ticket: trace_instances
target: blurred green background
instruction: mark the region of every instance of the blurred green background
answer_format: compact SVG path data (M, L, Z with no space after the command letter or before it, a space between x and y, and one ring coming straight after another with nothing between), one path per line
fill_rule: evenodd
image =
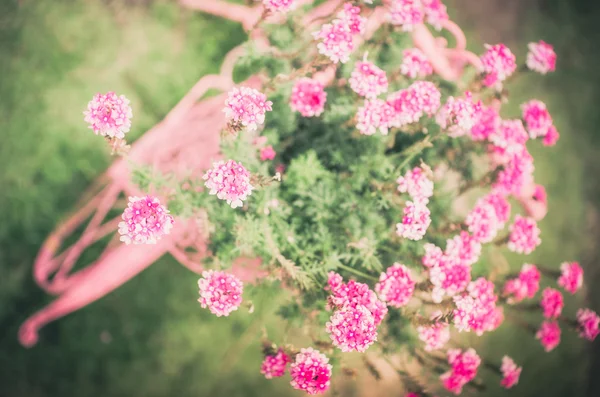
M182 9L172 0L62 0L58 1L0 0L0 395L14 397L57 396L264 396L303 395L290 389L286 380L267 381L258 373L261 359L258 342L265 323L271 335L283 334L273 317L279 295L275 290L257 294L250 288L248 295L258 309L251 315L240 312L228 318L216 318L197 306L196 277L167 256L109 296L44 328L38 346L24 350L16 341L18 326L25 318L51 300L31 281L32 262L43 240L72 207L89 184L111 161L102 142L85 128L81 111L94 93L112 90L128 95L134 105L135 119L131 136L136 137L158 122L202 75L217 71L224 53L245 39L243 31L235 24ZM548 188L550 213L541 223L543 244L527 261L556 267L564 260L580 260L586 269L588 290L577 300L567 300L570 311L583 304L600 310L600 292L592 287L600 280L598 240L600 236L600 136L596 131L600 121L600 61L599 1L570 0L446 0L453 18L466 30L472 51L481 52L484 43L506 42L523 61L527 42L542 39L555 45L559 58L557 72L546 77L531 75L518 79L510 86L512 99L503 116L518 116L520 103L533 97L547 102L562 137L555 148L535 148L536 180ZM544 353L538 343L520 330L504 326L496 333L472 341L480 351L498 361L505 352L525 367L519 386L508 393L492 387L485 395L600 396L600 342L585 345L571 332L563 331L563 343L552 353ZM391 380L378 390L340 376L336 388L345 396L401 396ZM510 265L519 269L524 258L512 256Z

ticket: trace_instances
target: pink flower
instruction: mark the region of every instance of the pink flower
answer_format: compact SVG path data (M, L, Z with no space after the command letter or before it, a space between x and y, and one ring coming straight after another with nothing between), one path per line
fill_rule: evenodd
M414 169L407 171L405 175L400 177L396 181L398 184L398 191L402 193L408 193L412 199L420 202L427 203L429 198L433 195L433 183L427 176L422 167L415 167Z
M553 124L553 120L544 103L538 100L531 100L521 105L522 113L522 117L526 124L531 139L544 136L547 134L548 130Z
M342 277L338 274L334 272L329 272L328 279L328 286L325 290L330 290L332 294L330 298L331 303L335 306L341 308L349 307L354 308L360 305L365 307L372 315L376 326L380 325L388 310L386 305L378 299L376 294L371 290L367 284L361 283L351 280L347 283L343 283Z
M549 352L555 348L560 343L561 333L561 329L556 321L544 321L541 325L539 329L536 334L536 339L539 339L546 352Z
M426 18L428 23L434 27L438 31L442 29L442 23L449 20L446 7L440 0L422 0L423 5Z
M382 135L387 135L389 128L393 126L394 111L392 107L384 101L380 99L374 99L370 100L366 100L361 108L358 109L357 116L357 128L362 135L373 135L379 130Z
M261 161L272 160L275 158L276 153L271 145L270 145L260 149L260 157Z
M375 290L378 294L381 300L390 306L398 308L407 305L414 292L416 282L414 280L409 269L405 266L399 263L395 263L387 269L385 273L381 273L379 281L375 286Z
M527 67L531 70L544 74L555 71L556 63L556 58L557 58L552 45L548 44L543 41L539 41L538 43L529 43L528 46L529 50L526 61Z
M501 119L496 109L492 107L482 107L482 109L477 120L471 129L471 138L475 141L482 141L487 139L491 136L496 134L500 127Z
M224 111L228 120L236 124L240 124L251 131L257 130L258 126L264 124L266 111L272 111L272 102L267 100L266 96L257 90L249 87L234 87L229 93L225 105Z
M407 49L403 51L403 59L400 68L401 74L413 79L418 77L423 78L432 74L433 74L433 69L431 64L424 53L419 48L414 48L412 49Z
M329 334L333 344L339 348L344 352L349 352L353 351L364 352L377 340L377 331L373 317L370 311L362 305L356 305L355 307L347 306L335 311L326 324L326 330Z
M242 206L245 199L252 193L253 187L250 183L250 174L243 165L232 160L226 162L220 161L213 163L213 167L202 176L205 181L205 186L210 189L209 195L217 195L218 198L224 200L234 208Z
M444 386L447 390L457 395L462 392L462 388L476 376L478 368L481 363L481 359L473 349L469 349L463 352L459 349L450 349L448 352L448 361L451 367L450 371L445 373L440 376Z
M579 309L576 314L580 336L590 341L592 341L597 337L600 332L599 328L600 322L600 317L593 311L589 309Z
M307 117L320 116L323 112L327 96L323 84L316 80L308 78L302 78L297 80L292 90L292 94L290 100L290 105L292 110L300 112L302 116Z
M372 63L365 60L361 62L357 62L349 80L349 83L352 90L361 96L371 99L375 98L379 95L387 91L388 87L388 80L385 72Z
M446 251L446 255L456 258L461 262L471 266L478 261L481 254L481 243L476 238L465 231L461 231L460 234L455 236L451 239L447 239Z
M507 245L510 251L525 254L530 254L537 246L541 244L540 234L540 230L537 226L537 222L532 218L516 215L514 223L510 227L510 232L509 241Z
M518 367L510 357L504 356L502 360L501 371L503 375L503 379L501 380L501 384L504 388L509 389L518 383L519 379L522 369L522 367Z
M524 264L519 274L518 278L509 280L505 284L503 292L504 295L509 297L508 302L511 303L517 303L526 298L533 298L539 289L541 274L535 265L529 264Z
M468 293L454 297L456 308L453 312L454 323L459 331L473 331L479 336L488 331L493 331L497 326L497 310L496 305L497 297L494 292L494 284L484 278L480 278L470 283L467 288Z
M88 103L87 110L83 112L85 121L89 124L89 128L93 130L96 135L106 136L113 138L123 139L131 127L132 110L130 105L130 101L123 95L117 96L113 91L106 94L96 93L92 100Z
M262 0L263 4L265 8L272 12L287 12L294 9L296 4L295 5L295 0Z
M499 230L503 227L503 223L500 222L496 214L495 207L491 204L480 200L467 216L464 223L468 226L469 231L475 239L481 243L487 243L492 241L496 236Z
M366 18L360 16L361 9L357 6L353 6L351 2L345 3L342 11L338 13L338 18L346 23L349 29L352 34L361 34L364 32L366 25Z
M440 303L444 296L453 296L465 290L471 280L471 267L464 263L459 262L454 258L444 256L442 261L436 266L429 268L429 274L430 282L433 284L432 299L435 303Z
M515 153L509 156L508 161L503 165L503 169L498 173L497 178L493 186L493 191L505 195L512 194L516 196L521 196L524 188L533 184L533 173L534 169L533 158L525 148L521 152Z
M148 195L144 197L129 196L128 206L124 211L122 215L123 220L118 225L118 231L121 236L119 240L127 244L154 244L164 236L169 234L174 222L173 218L166 207L160 204L158 198Z
M418 326L417 331L419 339L425 343L424 349L427 351L437 350L443 348L450 339L450 328L448 324L441 322L437 322L431 325L425 326Z
M391 0L389 19L392 24L401 26L404 31L412 31L414 26L423 23L424 19L424 13L419 0Z
M399 236L413 240L421 240L425 234L431 222L430 212L424 203L417 201L413 202L408 200L404 209L404 216L401 223L396 224L397 232Z
M562 294L557 290L549 287L544 289L542 293L541 306L543 310L543 314L545 318L551 319L555 319L559 317L562 311L564 305L563 298Z
M529 138L528 134L520 120L502 120L499 127L494 134L490 135L489 139L494 145L503 149L508 154L520 153L523 149L525 144Z
M561 275L558 279L558 285L564 289L574 295L581 287L583 283L583 270L580 265L576 262L566 262L561 264Z
M560 136L555 126L551 126L547 131L544 137L543 141L543 145L546 146L554 146L558 140Z
M355 50L354 35L362 33L366 25L366 18L359 16L360 8L352 6L350 3L346 3L343 10L338 15L339 19L335 19L330 23L324 24L318 32L313 33L314 38L321 41L317 46L320 53L330 58L333 63L346 63L349 59L349 55Z
M429 268L440 265L440 263L445 257L442 249L431 243L424 244L425 254L422 259L423 265Z
M267 379L271 379L274 377L280 377L284 375L288 363L292 362L290 358L282 349L279 349L275 355L266 355L261 367L261 372L265 377Z
M510 217L511 209L511 205L504 196L497 193L491 193L480 199L481 201L491 205L494 208L497 219L502 225L500 229L504 227L504 223L507 222Z
M198 281L200 298L198 300L203 308L207 308L214 314L218 316L227 316L233 311L237 310L242 301L243 285L242 281L233 275L222 271L209 270L202 273L202 277Z
M435 114L441 105L441 93L435 85L434 83L426 81L415 81L410 85L408 89L411 93L411 96L415 102L413 110L419 114L418 119L423 115L432 116Z
M533 199L541 203L546 204L547 204L547 194L545 189L543 185L536 185L534 191L534 192L532 196Z
M449 97L436 116L436 121L442 129L448 130L450 136L454 137L458 137L469 133L480 117L481 107L481 102L473 102L471 93L467 91L464 98Z
M291 384L294 389L302 390L312 395L324 393L329 387L332 371L332 366L328 364L329 360L325 355L312 348L302 348L300 353L297 354L295 360L291 365L290 371L292 379Z
M484 80L484 84L489 87L493 86L503 81L511 75L516 69L516 58L509 48L502 44L495 45L486 45L486 51L480 58L483 71L486 75Z

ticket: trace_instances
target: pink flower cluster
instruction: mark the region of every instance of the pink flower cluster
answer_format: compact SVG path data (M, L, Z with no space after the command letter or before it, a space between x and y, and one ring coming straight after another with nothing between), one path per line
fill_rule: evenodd
M423 78L433 74L433 69L431 64L424 53L419 48L415 48L411 49L407 49L403 51L403 59L400 68L401 74L413 79L418 77Z
M472 265L478 261L481 254L482 247L480 242L472 235L465 231L461 231L460 233L452 238L447 240L446 250L445 251L448 256L459 259L459 261L468 265Z
M424 236L431 222L431 213L426 204L420 201L407 201L403 211L404 215L401 223L396 223L397 235L414 241L421 240Z
M392 24L401 26L404 31L412 31L415 25L423 23L424 17L424 12L420 0L391 0L389 7L390 12L389 15L389 19Z
M489 87L499 84L511 75L513 74L517 67L516 62L516 58L509 48L502 44L498 44L496 45L486 45L486 51L480 58L482 65L482 70L485 75L483 83Z
M442 129L446 129L451 137L457 137L462 136L470 132L470 131L480 118L480 113L482 109L482 105L480 101L474 103L471 93L467 91L464 98L449 97L436 116L436 121Z
M481 363L481 359L477 354L474 349L469 349L463 352L459 349L451 349L447 351L448 361L451 367L450 371L445 373L440 376L444 386L447 390L457 395L459 395L462 391L462 387L475 378L478 368Z
M550 352L552 350L557 347L560 342L561 336L561 329L556 321L543 321L539 329L536 334L536 338L539 339L546 352Z
M260 149L260 160L263 161L272 160L276 157L276 153L271 145L269 145Z
M456 308L453 312L453 318L456 328L460 331L473 331L479 336L488 331L493 331L499 326L503 319L503 315L500 308L496 306L497 298L494 292L494 284L482 277L468 284L467 293L454 297Z
M375 286L375 290L382 301L387 303L390 306L398 308L407 305L414 292L415 286L416 283L412 277L410 269L399 263L395 263L387 269L385 273L381 273L379 281Z
M200 297L198 300L203 308L207 308L214 314L218 316L227 316L233 311L237 310L242 301L243 283L238 278L231 274L221 271L210 270L202 272L202 278L198 279L198 284Z
M526 124L529 135L532 139L539 137L545 137L549 130L553 125L553 121L551 116L544 103L538 100L531 100L521 105L522 113L522 117Z
M323 113L327 95L324 89L324 85L319 81L309 78L302 78L297 80L292 90L290 101L291 110L298 111L303 117L312 117L321 115Z
M287 364L291 362L290 357L280 348L275 355L266 355L262 364L261 368L261 372L265 377L267 379L271 379L274 377L280 377L284 375L286 370Z
M600 322L600 317L593 311L589 309L579 309L576 314L580 336L590 341L593 341L597 337L600 332L599 328Z
M545 318L550 319L557 319L560 315L564 306L563 296L560 291L548 287L543 290L542 294L542 298L540 303L543 310L543 314Z
M521 151L507 155L502 164L503 168L498 174L496 180L493 185L493 190L498 193L505 195L511 194L519 198L523 193L524 189L534 184L533 179L533 173L534 169L533 158L524 146Z
M385 72L374 64L365 60L361 62L357 62L349 80L350 88L359 95L371 99L375 98L379 95L386 92L388 88L388 80Z
M332 373L332 367L329 363L329 359L325 355L314 349L310 348L302 348L300 352L296 356L295 361L291 364L290 371L292 379L291 384L293 388L304 391L311 395L321 394L328 390Z
M508 297L508 303L517 303L526 298L532 299L539 289L541 274L535 265L529 264L524 264L517 278L506 281L503 291L503 295Z
M122 220L118 225L118 233L121 235L120 240L126 244L154 244L164 236L169 234L174 222L173 218L165 206L161 205L159 199L152 196L148 195L144 197L129 197L128 205L122 215Z
M500 127L501 121L502 121L497 110L492 107L482 107L482 108L477 119L470 132L471 134L471 138L475 141L481 141L489 139L493 135L495 135Z
M250 174L243 165L232 160L226 162L222 161L215 162L212 167L202 176L205 181L205 186L210 189L209 194L214 195L216 194L219 199L226 200L229 205L234 209L243 205L243 201L252 193L253 187L250 183Z
M580 289L583 284L583 270L581 266L576 262L566 262L561 264L560 268L561 274L558 280L558 285L564 289L572 294L574 294Z
M287 12L294 9L296 5L295 2L297 0L262 0L263 4L265 8L272 12Z
M529 51L527 55L526 64L529 69L542 74L555 71L557 57L552 45L548 44L543 41L539 41L538 43L529 43L528 47Z
M387 306L383 302L378 299L376 294L371 290L367 284L357 282L353 280L348 281L348 283L344 283L341 275L334 272L329 272L328 277L328 287L325 288L331 292L330 301L335 307L342 308L346 307L355 308L358 306L363 306L372 314L376 327L380 324L388 311Z
M392 124L393 126L400 127L407 124L418 122L423 115L431 116L437 111L440 106L441 98L441 94L433 82L417 81L407 88L390 94L387 99L387 103L393 107L395 113Z
M423 5L426 18L427 22L434 27L438 31L442 29L442 23L449 20L446 6L439 0L421 0Z
M130 105L130 101L123 95L117 96L113 91L106 94L96 93L92 100L88 103L87 110L83 113L85 117L84 120L89 124L89 128L93 130L95 134L112 138L123 139L131 127L132 110Z
M544 146L554 146L559 139L560 135L554 125L552 125L548 130L544 137L543 141L542 141Z
M440 322L433 323L435 324L424 326L418 326L417 331L419 339L425 343L424 349L427 351L437 350L443 348L450 339L450 327L447 323Z
M521 153L529 137L525 129L521 120L502 120L495 132L490 135L489 139L493 145L502 149L504 153L509 155Z
M235 87L228 93L228 97L225 102L225 106L224 111L227 118L231 123L240 124L251 131L257 130L258 126L264 124L266 111L272 111L272 102L267 100L267 96L255 89L241 86L243 87Z
M333 344L339 348L344 352L349 352L353 351L364 352L377 340L377 331L374 319L370 311L365 306L359 305L353 306L348 305L335 311L326 324L326 330L329 334Z
M465 221L469 231L475 240L481 243L487 243L492 241L503 227L510 213L510 205L504 197L500 195L492 193L478 200L474 208L468 214Z
M384 101L378 98L365 100L364 105L357 110L357 128L362 135L373 135L379 130L383 135L387 135L390 127L394 125L393 121L395 116L393 107Z
M530 254L537 246L541 244L540 234L540 230L537 225L537 222L532 218L516 215L513 223L510 227L510 232L509 241L507 245L509 250L515 252L523 254Z
M413 200L427 203L429 199L433 194L433 182L428 177L424 169L420 167L416 167L411 170L407 171L405 175L399 177L396 181L398 184L398 191L402 193L408 193Z
M501 370L503 377L501 381L501 386L507 389L511 388L518 383L522 369L522 367L518 367L512 359L511 357L505 356L502 358Z
M319 31L313 33L314 38L321 41L316 45L320 53L330 58L333 63L346 63L349 59L350 54L354 51L355 45L353 41L355 35L360 34L364 31L366 23L366 19L360 16L360 8L354 6L350 3L346 3L343 10L338 14L338 18L334 19L331 23L324 24Z

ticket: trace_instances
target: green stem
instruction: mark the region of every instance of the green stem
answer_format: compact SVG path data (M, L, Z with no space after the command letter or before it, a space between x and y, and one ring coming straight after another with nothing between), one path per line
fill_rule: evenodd
M338 267L343 269L354 274L374 281L378 281L378 278L375 277L364 273L360 271L345 265L338 263L337 265Z

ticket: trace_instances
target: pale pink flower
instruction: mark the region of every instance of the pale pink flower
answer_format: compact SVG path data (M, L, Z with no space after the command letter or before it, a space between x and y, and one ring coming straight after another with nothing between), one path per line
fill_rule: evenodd
M496 193L490 193L484 197L479 201L487 203L493 206L498 220L502 225L499 229L503 228L505 223L509 220L511 211L511 206L506 197L500 194Z
M429 199L433 194L433 182L426 174L423 168L419 167L415 167L414 169L407 171L405 175L399 177L396 181L398 184L398 191L402 193L408 193L412 199L420 202L427 203Z
M450 339L450 328L448 324L441 322L436 322L435 324L424 326L418 326L417 331L419 339L425 343L424 349L427 351L437 350L443 348Z
M401 223L396 224L397 232L399 236L413 240L421 240L425 234L431 222L431 213L424 203L417 201L413 202L408 200L403 211L404 215Z
M470 131L471 137L474 141L480 141L487 140L490 136L495 135L500 127L501 119L498 112L495 108L491 107L482 107L481 111L478 118L473 126Z
M532 218L516 215L514 222L510 227L510 232L509 241L507 245L509 250L515 252L522 254L530 254L537 246L541 244L540 233L541 233L536 221Z
M529 136L522 123L521 120L502 120L499 127L494 133L490 135L489 140L497 147L504 149L505 153L508 154L520 153L523 149L525 144L529 138Z
M557 57L552 45L548 44L543 41L539 41L538 43L529 43L528 46L529 50L526 62L528 68L539 73L544 74L555 71Z
M434 83L427 81L415 81L410 85L408 89L411 93L415 101L415 111L420 112L418 118L425 114L430 117L435 114L441 105L441 93L435 85Z
M518 367L512 359L508 356L504 356L502 360L501 371L503 376L500 385L507 389L511 388L518 383L522 369L522 367Z
M444 254L441 248L440 248L435 245L430 243L424 244L425 254L422 259L422 264L426 267L430 268L439 265L442 260L444 260Z
M420 0L391 0L389 7L390 12L389 19L392 24L401 26L404 31L412 31L415 25L423 23L424 19L424 12Z
M578 262L566 262L561 264L561 274L558 280L558 285L564 289L572 294L574 294L580 289L583 284L583 270Z
M205 186L210 189L209 194L214 195L216 194L219 199L226 200L229 205L234 209L243 205L243 201L252 193L253 187L250 183L250 174L243 165L232 160L226 162L220 161L213 163L213 167L202 176L205 181Z
M443 260L436 266L429 268L429 277L430 281L433 285L432 296L432 300L436 303L441 302L445 296L451 297L465 290L471 280L471 266L460 262L454 258L444 256Z
M442 29L442 23L449 20L446 7L440 0L422 0L422 2L427 22L434 27L438 31Z
M294 0L262 0L263 4L265 8L272 12L286 12L290 11L294 9L296 5Z
M482 246L479 240L465 231L461 231L460 233L452 238L447 240L446 251L445 249L446 255L456 258L461 262L471 266L478 261L481 253Z
M122 215L122 220L118 225L118 231L121 236L119 240L127 244L154 244L164 236L170 234L174 221L167 208L161 204L158 198L148 195L144 197L129 196L128 201L128 205Z
M494 284L484 278L480 278L470 283L467 288L467 293L454 297L456 308L453 312L453 320L456 327L459 331L473 331L480 336L485 332L494 330L497 326L497 306L496 308L497 297L494 292Z
M536 339L539 339L546 352L549 352L555 348L560 343L561 333L561 329L556 321L543 321L539 329L536 334Z
M260 157L261 161L272 160L276 157L276 153L271 145L270 145L260 149Z
M313 32L313 37L321 41L316 45L320 53L330 58L333 63L345 63L349 60L349 56L355 50L354 36L363 32L366 25L366 19L358 14L360 13L360 7L355 7L350 3L346 3L343 10L338 14L339 19L335 19L330 23L322 25L321 29L317 32Z
M529 264L524 264L517 278L506 281L503 292L503 295L508 296L508 303L517 303L526 298L533 298L539 289L541 274L535 265Z
M516 69L516 58L509 48L502 44L495 45L486 45L486 51L480 58L482 65L482 71L485 73L484 84L489 87L496 85L500 83L513 74Z
M558 140L560 136L559 133L554 125L549 128L544 136L543 143L544 146L554 146Z
M295 361L291 364L290 371L292 379L291 384L294 389L302 390L311 395L321 394L328 390L332 373L332 367L329 363L329 359L318 351L312 348L302 348L300 352L296 356Z
M379 130L382 135L387 135L389 130L393 123L394 113L394 109L386 102L380 99L373 99L365 101L363 106L358 109L357 114L357 128L362 135L373 135Z
M324 90L324 85L320 82L316 80L308 78L302 78L297 80L292 90L290 101L291 110L298 111L303 117L312 117L322 115L324 108L326 102L327 94Z
M473 102L471 93L467 91L464 98L449 97L446 102L441 108L436 117L436 121L442 129L446 129L451 137L459 137L469 133L479 119L482 105L480 101Z
M424 53L419 48L414 48L410 49L403 50L403 59L400 68L401 74L413 79L418 77L423 78L433 74L433 69L431 64Z
M240 124L251 131L257 130L258 126L264 124L266 111L272 111L272 102L267 100L267 96L253 88L243 87L235 87L228 93L228 97L225 102L225 107L223 110L228 120L236 124Z
M579 309L576 314L578 325L579 332L580 336L590 341L592 341L597 337L600 332L599 328L600 322L600 318L593 310L587 309Z
M348 2L344 4L343 10L338 13L338 18L346 23L349 29L352 34L362 34L366 27L366 18L360 16L361 9L357 6L353 6L351 2Z
M129 100L123 95L117 96L113 91L106 94L96 93L92 100L88 103L87 110L83 112L85 121L89 124L89 128L93 130L95 134L112 138L124 139L126 133L130 131L131 125L132 111Z
M543 137L547 134L548 130L553 124L552 118L544 103L538 100L531 100L521 105L522 113L522 117L525 122L530 138L534 139L538 137Z
M333 344L339 348L344 352L349 352L353 351L364 352L377 340L377 331L373 317L370 311L362 305L356 305L355 307L347 306L335 311L326 324L326 330L329 334Z
M469 231L475 239L481 243L487 243L492 241L496 236L499 230L503 227L503 223L500 222L497 216L495 208L492 204L483 201L479 201L467 216L464 223L468 226Z
M388 87L388 80L385 72L374 64L365 60L361 62L357 62L349 80L349 83L352 90L361 96L371 99L375 98L379 95L387 91Z
M351 280L344 284L342 277L338 274L334 272L329 272L328 277L328 286L326 289L331 291L330 301L336 307L340 308L349 307L354 308L360 305L365 307L372 314L376 327L380 324L387 313L387 305L378 299L377 295L371 290L367 284L361 283Z
M280 348L275 355L266 355L262 364L260 372L264 375L266 379L271 379L274 377L280 377L284 375L286 370L287 364L291 362L290 357Z
M375 290L378 294L381 300L390 306L398 308L407 305L414 292L416 282L414 281L409 268L399 263L395 263L387 269L385 273L381 273L379 281L375 286Z
M198 300L203 308L207 308L214 314L218 316L227 316L233 311L237 310L242 302L243 282L233 275L222 271L209 270L202 273L202 277L198 281L200 298Z
M503 169L498 173L497 178L493 185L493 191L505 195L513 194L518 197L522 195L522 191L527 187L533 185L533 173L534 169L533 158L525 148L521 152L515 153L510 156L507 162L503 165Z
M557 319L560 315L564 306L563 296L562 296L561 292L552 288L548 287L543 290L542 294L542 298L540 303L543 310L543 314L545 318L552 319Z
M477 354L474 349L471 348L463 352L459 349L451 349L447 351L448 361L451 367L450 371L445 373L440 376L444 386L447 390L457 395L461 393L464 386L469 382L474 379L477 374L477 370L481 363L481 359Z

